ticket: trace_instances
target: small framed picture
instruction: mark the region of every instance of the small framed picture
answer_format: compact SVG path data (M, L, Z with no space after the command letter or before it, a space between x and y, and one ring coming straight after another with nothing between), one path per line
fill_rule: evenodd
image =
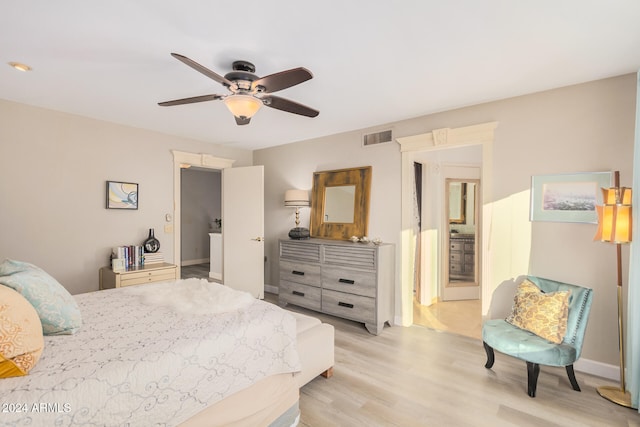
M121 209L138 210L138 183L133 183L114 181L106 181L106 209Z
M582 173L532 176L530 216L531 221L572 222L597 224L596 205L602 204L602 193L601 188L609 188L612 184L612 172L596 172L592 173Z

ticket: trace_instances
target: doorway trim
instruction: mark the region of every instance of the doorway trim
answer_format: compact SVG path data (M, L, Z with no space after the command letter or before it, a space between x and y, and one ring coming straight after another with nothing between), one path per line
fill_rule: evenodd
M173 225L174 243L174 263L177 267L177 277L181 277L181 195L181 169L185 167L190 167L192 166L216 170L220 170L231 167L236 160L216 157L209 154L194 153L172 150L174 161L174 180L173 178L174 196Z
M400 271L401 277L399 295L401 303L399 316L394 319L394 323L406 326L413 325L413 286L415 250L414 242L417 237L414 229L413 200L413 165L417 153L427 151L474 145L482 145L481 198L483 204L482 209L482 216L481 233L483 237L481 247L481 275L480 280L481 286L482 312L486 313L490 299L490 295L485 295L487 288L486 284L491 282L491 273L489 267L489 229L491 222L491 214L490 207L492 183L492 155L495 130L499 122L489 122L458 128L442 128L418 135L396 138L396 142L400 145L402 166L401 181L401 201L402 207L401 222Z

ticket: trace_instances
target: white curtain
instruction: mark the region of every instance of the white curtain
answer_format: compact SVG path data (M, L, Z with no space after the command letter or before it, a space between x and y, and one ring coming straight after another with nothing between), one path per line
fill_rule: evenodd
M633 407L638 408L640 393L640 245L632 242L630 250L630 265L628 291L628 298L626 307L627 319L626 342L626 375L627 389L630 393ZM634 241L640 242L639 214L640 210L640 71L637 76L636 115L636 125L635 132L633 174L633 217Z

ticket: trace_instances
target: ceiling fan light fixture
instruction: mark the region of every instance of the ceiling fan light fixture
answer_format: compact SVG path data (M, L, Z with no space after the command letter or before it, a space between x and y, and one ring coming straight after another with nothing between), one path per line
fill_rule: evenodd
M24 72L31 71L32 69L31 67L25 64L17 62L9 62L8 64L15 69Z
M224 98L224 103L234 116L244 118L250 118L259 110L262 105L262 101L255 97L249 95L239 94L231 95Z

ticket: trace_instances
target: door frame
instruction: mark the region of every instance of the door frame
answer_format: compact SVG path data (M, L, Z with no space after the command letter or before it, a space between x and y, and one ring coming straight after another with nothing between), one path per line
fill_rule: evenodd
M413 296L415 247L414 243L416 238L413 228L413 193L414 183L413 164L419 152L472 145L482 145L482 215L481 233L484 237L480 248L482 261L480 274L482 310L483 316L488 310L491 297L491 288L487 284L492 282L491 273L488 262L488 254L489 250L487 237L492 218L490 203L492 199L492 169L494 133L499 122L489 122L480 124L458 128L443 128L420 134L406 137L396 138L396 142L400 144L401 158L401 199L402 205L400 247L400 288L396 292L396 297L400 302L400 313L395 316L394 324L409 326L413 324Z
M216 170L220 170L231 167L235 161L234 159L219 158L208 154L202 154L172 150L174 160L173 164L174 180L174 199L173 222L174 246L173 259L177 269L177 278L181 277L181 207L181 169L185 167L190 167L192 166Z

